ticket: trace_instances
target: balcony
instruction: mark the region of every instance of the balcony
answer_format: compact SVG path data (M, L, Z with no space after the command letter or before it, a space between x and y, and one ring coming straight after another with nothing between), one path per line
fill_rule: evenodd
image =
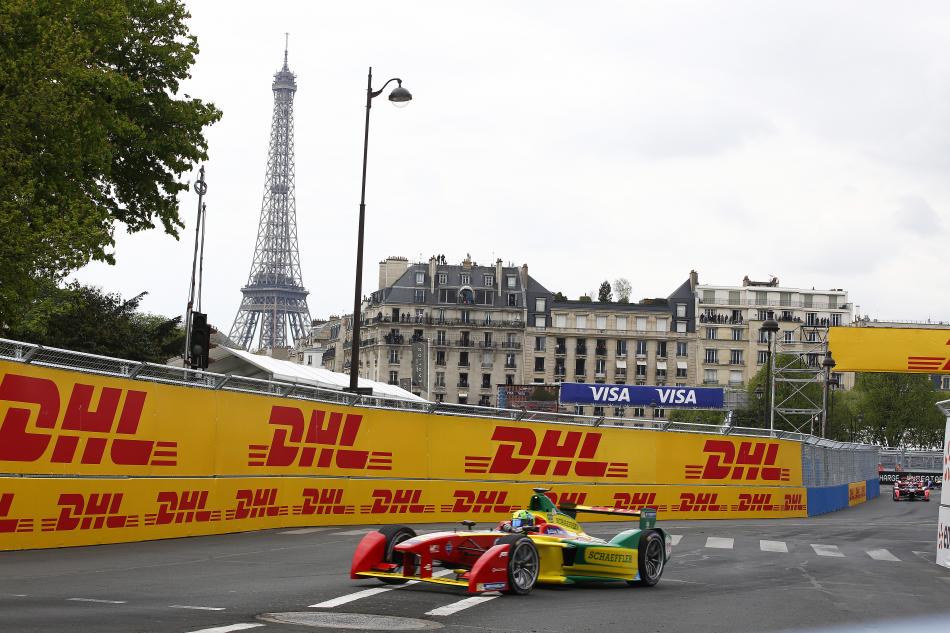
M402 335L394 335L390 333L383 336L383 340L384 340L386 344L395 345L401 345L405 344L405 337Z
M607 356L607 350L608 349L599 347L595 349L595 355L598 356Z
M491 349L496 347L496 343L495 343L491 341L481 341L478 343L478 347L484 349Z
M449 343L446 339L439 339L437 338L433 343L434 346L439 347L446 347L450 344Z
M443 358L442 360L437 359L435 362L435 365L438 366L446 366L446 362Z
M456 340L455 343L456 346L466 348L470 348L474 347L474 341L467 339L462 339L460 340Z
M586 374L582 373L580 374L575 374L575 381L580 382L584 382L586 379Z
M484 369L490 369L494 366L492 361L485 362L483 361L480 366Z
M555 378L559 378L562 379L566 377L566 371L562 368L558 369L557 367L554 372L554 374Z
M516 369L517 367L517 365L513 363L510 363L510 364L506 362L504 366L505 369Z
M586 356L587 354L587 350L586 346L577 346L575 349L575 355L578 356Z
M460 381L456 384L458 388L469 388L469 383L466 381Z
M469 361L464 361L460 360L458 363L458 367L468 368L470 365Z
M482 390L491 390L493 386L489 383L485 383L483 382L480 386L481 391Z
M501 349L521 349L521 343L512 341L505 341L500 344Z
M606 372L601 372L603 371L599 372L595 372L595 378L605 378L606 376Z
M566 355L566 346L556 346L555 348L555 352L554 352L556 356L562 356Z

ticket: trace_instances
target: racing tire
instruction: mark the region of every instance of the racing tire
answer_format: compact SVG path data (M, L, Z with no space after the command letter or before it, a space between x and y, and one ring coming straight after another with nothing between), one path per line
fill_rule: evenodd
M655 586L659 581L665 566L665 543L661 534L655 531L649 531L641 534L638 550L638 570L640 578L636 581L628 581L628 584L637 584L643 586Z
M506 594L526 595L533 589L539 575L540 567L540 559L538 551L532 540L526 536L518 534L505 536L497 540L496 544L509 544L507 569L508 577L508 589L502 591Z
M378 530L385 538L385 545L383 562L388 563L399 564L398 571L402 572L403 554L394 550L395 546L416 536L415 531L407 526L395 525L384 526ZM386 584L398 585L408 582L406 579L388 578L379 577L379 580Z

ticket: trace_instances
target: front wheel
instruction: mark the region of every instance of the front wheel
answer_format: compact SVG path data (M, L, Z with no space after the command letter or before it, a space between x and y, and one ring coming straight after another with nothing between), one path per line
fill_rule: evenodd
M384 558L383 562L398 565L392 572L397 573L403 573L403 553L394 550L395 546L416 536L414 530L406 526L395 525L380 527L379 532L383 534L385 538ZM379 580L387 584L403 584L407 582L407 579L379 577Z
M510 535L498 539L497 544L509 544L508 561L508 588L502 593L523 595L528 594L533 588L537 580L540 569L540 560L538 551L531 539L523 535Z
M665 561L665 544L662 535L654 530L641 535L638 551L638 568L640 579L636 582L644 586L653 586L658 583L663 572Z

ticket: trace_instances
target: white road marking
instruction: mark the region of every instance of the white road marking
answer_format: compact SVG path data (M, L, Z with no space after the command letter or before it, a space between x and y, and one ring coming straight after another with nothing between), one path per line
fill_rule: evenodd
M261 623L239 623L235 624L192 631L185 633L229 633L233 631L237 631L260 627L265 625Z
M458 601L426 612L425 615L434 616L445 616L453 614L457 612L497 598L499 595L493 595L489 596L476 596L463 599Z
M331 535L336 536L349 536L364 535L377 530L358 529L356 530L351 530L347 531L335 532Z
M300 535L309 534L317 532L324 531L330 529L326 527L318 527L314 528L305 528L283 531L279 534Z
M912 551L913 554L930 562L932 562L935 560L936 556L934 552L916 551Z
M672 545L675 546L679 544L682 539L682 535L671 535L672 541Z
M841 552L837 546L833 545L811 544L811 546L817 555L821 556L836 557L845 557L845 555Z
M116 600L95 599L91 598L68 598L67 601L89 602L93 603L116 604L124 604L128 601Z
M867 550L867 554L874 560L900 562L900 559L895 556L886 549L879 549L875 550Z
M729 549L733 549L734 543L734 538L708 537L706 541L705 547L710 548Z
M308 608L332 608L337 606L382 593L406 587L421 582L416 580L412 580L403 584L391 586L371 588L352 593L319 603L311 605ZM432 574L433 577L439 577L454 574L452 570L445 569L437 571Z
M782 541L760 540L760 547L761 551L788 553L787 544Z
M197 610L218 611L222 611L226 608L216 607L196 606L188 605L169 605L169 608L186 609Z

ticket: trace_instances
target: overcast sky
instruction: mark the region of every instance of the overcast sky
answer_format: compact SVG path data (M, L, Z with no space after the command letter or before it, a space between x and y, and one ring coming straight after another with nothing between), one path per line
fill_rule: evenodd
M784 287L845 288L862 313L879 319L950 320L950 186L950 4L943 2L507 2L188 2L201 53L183 92L214 102L225 114L209 131L208 218L203 309L221 330L230 330L247 280L260 212L273 99L270 85L283 57L284 31L290 31L289 66L296 75L296 197L302 273L314 318L351 311L367 67L373 65L376 84L400 75L415 98L404 110L380 98L374 102L370 133L364 293L377 289L377 262L391 254L418 260L440 252L456 263L470 253L478 263L525 262L539 283L574 298L620 276L632 281L634 299L668 295L696 268L701 283L730 284L777 275ZM118 237L115 267L93 264L78 272L76 278L128 296L147 290L146 311L180 315L186 303L197 198L192 192L180 198L185 228L179 242L157 231Z

